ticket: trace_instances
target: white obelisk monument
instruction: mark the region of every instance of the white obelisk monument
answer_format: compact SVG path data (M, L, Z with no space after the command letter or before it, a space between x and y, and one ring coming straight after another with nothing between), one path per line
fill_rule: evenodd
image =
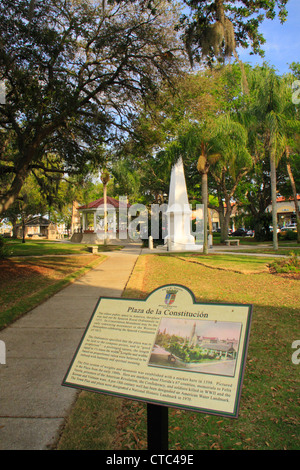
M172 167L170 183L168 206L166 214L168 218L168 235L165 240L169 251L185 251L202 250L204 245L195 244L195 238L191 233L191 219L192 211L191 211L188 199L186 183L182 158L180 157L176 164Z

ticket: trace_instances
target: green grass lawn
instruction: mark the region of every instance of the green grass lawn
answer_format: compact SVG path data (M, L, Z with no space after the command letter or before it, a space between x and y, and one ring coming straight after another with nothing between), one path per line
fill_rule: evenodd
M4 250L5 258L0 260L0 329L8 325L13 321L21 316L83 274L94 267L106 258L102 253L113 250L119 250L123 246L103 245L98 245L98 254L91 254L88 248L91 244L77 244L44 240L27 240L24 244L20 239L5 240Z
M282 249L283 254L288 250L290 251L295 250L299 252L300 250L300 246L297 242L297 240L286 240L283 238L278 238L278 243L279 249L275 251L273 248L273 241L267 241L261 242L252 237L227 237L230 239L238 239L241 249L246 246L249 252L250 247L252 252L253 250L259 253L267 253L269 252L275 254L280 254ZM220 234L213 234L213 245L219 247L225 245L220 243L220 238L221 240Z
M90 244L78 244L66 242L43 240L32 240L28 239L25 243L18 239L14 239L12 240L7 240L5 244L5 249L8 257L23 256L33 256L56 255L79 254L84 254L88 253L88 246L93 246ZM108 246L98 245L98 252L122 248L120 246L106 245Z
M300 337L299 325L300 303L299 279L284 275L271 274L268 267L273 258L224 255L207 256L190 254L174 254L170 255L146 255L140 256L123 295L128 298L144 298L154 289L165 284L182 284L192 290L198 302L253 304L253 316L247 361L238 419L228 418L169 408L169 450L206 450L210 449L259 450L300 449L299 422L299 366L292 363L292 343ZM146 416L146 405L132 400L124 400L90 392L81 392L56 449L147 449ZM105 425L108 412L110 417Z
M27 257L13 257L8 259L0 260L0 329L8 325L19 317L33 308L94 267L105 259L105 255L97 254L94 255L90 254L74 256L65 255L59 256L37 256L31 257L28 252Z

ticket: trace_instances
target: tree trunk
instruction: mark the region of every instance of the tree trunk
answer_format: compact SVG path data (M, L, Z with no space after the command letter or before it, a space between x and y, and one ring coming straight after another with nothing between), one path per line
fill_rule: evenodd
M219 199L219 207L215 209L218 211L220 224L221 232L221 237L220 242L223 243L228 239L228 233L229 225L231 214L231 210L230 199L226 198L226 208L224 207L224 203L221 198L220 196Z
M203 252L204 254L208 254L208 232L207 228L208 214L208 185L207 180L208 182L207 172L203 172L202 175L202 203L204 207L204 235Z
M0 197L0 214L2 214L10 208L16 200L20 192L25 180L25 176L24 178L18 175L15 178L11 188L6 194Z
M17 225L17 220L14 220L12 223L13 227L12 236L13 238L17 238L17 232L18 226L17 228L18 223Z
M22 243L25 243L25 229L26 231L25 221L24 217L22 217Z
M297 230L297 243L300 243L300 212L297 199L297 193L296 186L291 167L289 157L289 149L286 150L287 164L287 169L291 184L294 200L295 210L296 214Z
M29 166L34 156L34 149L30 149L25 153L24 151L24 155L21 151L22 157L21 161L16 169L16 173L13 181L9 190L5 194L0 196L0 215L10 208L11 206L16 200L29 173Z
M225 235L225 219L224 210L221 205L217 210L219 215L220 228L221 230L221 235L220 242L223 243L224 243L227 238L227 235Z
M273 237L273 246L274 250L278 250L278 246L277 225L277 200L276 179L276 169L275 156L272 151L270 157L270 168L271 184L271 188L272 210L272 215Z
M213 231L212 220L211 211L208 207L208 231L209 235L213 236Z
M230 207L226 209L226 212L224 222L224 232L225 238L227 241L228 237L229 227L231 215L232 209L231 211L231 206L228 206Z
M226 208L226 212L224 214L224 210L222 214L219 210L219 216L221 228L221 243L224 243L228 238L228 233L230 218L231 214L231 210L229 208L229 212Z

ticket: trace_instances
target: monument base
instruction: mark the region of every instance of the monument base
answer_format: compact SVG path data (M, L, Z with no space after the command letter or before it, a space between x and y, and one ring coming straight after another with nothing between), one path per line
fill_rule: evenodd
M182 252L183 251L203 251L203 245L201 244L188 243L186 244L178 243L170 241L169 241L167 245L168 252L169 251L178 251Z

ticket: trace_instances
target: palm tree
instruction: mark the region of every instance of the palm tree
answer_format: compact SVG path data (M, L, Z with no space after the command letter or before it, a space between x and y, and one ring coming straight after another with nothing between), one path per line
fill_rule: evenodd
M290 156L290 149L288 145L286 148L286 164L289 177L291 185L294 201L296 217L297 227L297 243L300 243L300 212L297 197L297 192L296 185L291 165Z
M229 115L224 115L218 119L218 126L214 144L221 154L221 158L217 160L215 164L211 169L211 175L216 186L217 198L219 202L218 210L221 226L221 242L228 238L228 229L233 206L232 202L239 184L243 178L249 171L252 165L252 158L249 152L248 145L248 133L246 127L236 119Z
M208 253L208 176L209 170L211 165L215 163L222 156L218 153L214 153L213 146L210 145L210 142L203 139L201 143L201 148L200 155L197 162L197 169L201 176L202 198L202 202L204 209L204 238L203 253L206 254Z
M187 145L187 150L190 155L195 155L197 163L197 170L201 176L201 193L204 215L204 236L203 253L208 254L208 175L211 165L213 165L222 157L215 145L214 138L213 128L206 124L199 128L198 126L192 126L187 134L181 139L183 143L185 140Z
M285 80L275 74L274 69L266 65L254 69L251 78L252 93L253 101L249 112L255 117L255 130L259 139L263 144L264 150L268 154L270 165L271 197L272 211L273 241L273 246L274 250L278 250L277 222L277 185L276 168L287 147L287 141L292 118L291 107L292 102L288 92L288 88Z
M229 221L231 213L231 201L238 184L241 179L247 172L251 166L252 160L247 147L247 132L243 125L225 114L213 119L208 119L200 124L199 122L189 122L182 130L176 141L169 148L169 152L173 153L174 158L180 156L184 157L184 161L192 160L196 161L196 167L201 176L201 181L202 201L204 208L204 239L203 252L207 254L208 250L207 236L208 232L207 226L208 218L208 176L210 172L218 186L218 192L221 199L225 198L226 206L226 214L222 221L221 228L221 240L223 241L227 238ZM229 174L231 187L228 191L225 186L225 176Z

